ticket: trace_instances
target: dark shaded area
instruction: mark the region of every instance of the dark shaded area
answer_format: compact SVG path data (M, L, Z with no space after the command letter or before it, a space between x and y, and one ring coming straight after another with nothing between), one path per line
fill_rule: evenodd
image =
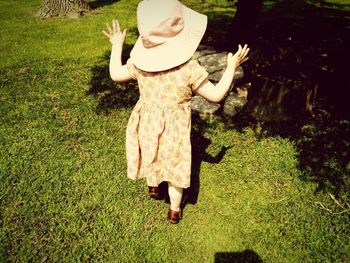
M263 120L278 120L297 119L311 113L318 101L323 100L323 105L335 114L348 117L350 113L347 98L350 92L350 83L347 74L346 64L350 57L349 47L350 43L350 12L338 9L320 6L318 0L311 3L300 0L294 1L284 0L273 2L269 5L265 5L260 17L257 28L257 45L251 55L250 68L252 72L252 88L247 109L254 117Z
M119 1L120 0L95 0L91 1L92 0L88 1L89 6L93 9L96 9L102 7L102 6L111 5Z
M191 186L184 191L183 204L182 206L184 207L188 204L196 204L198 200L198 197L200 189L200 169L202 161L215 164L220 162L224 156L226 152L230 147L223 146L217 155L213 156L207 153L206 150L211 143L211 139L204 137L203 133L209 124L205 121L201 119L198 115L192 114L192 127L191 134L192 156L191 181Z
M135 105L139 97L139 92L136 81L131 81L124 83L116 83L112 81L110 77L109 70L110 52L106 52L95 65L91 68L92 76L90 82L89 81L90 89L86 93L87 95L91 95L99 97L99 103L95 111L99 114L102 113L107 114L111 111L117 109L131 107ZM125 45L122 60L124 64L129 56L130 51L132 46Z
M314 117L309 123L301 127L299 137L295 139L299 152L299 163L300 167L304 172L304 179L316 182L318 183L318 190L326 190L335 194L338 198L345 199L350 199L350 157L349 153L350 145L350 124L348 120L335 119L329 116L320 114Z
M220 50L231 51L238 47L233 44L235 43L227 43L228 33L231 27L232 19L233 14L231 12L215 11L214 11L204 13L208 18L208 22L206 31L201 42L201 44L208 47L212 47L216 50L222 51Z
M263 0L237 0L236 5L236 12L229 30L226 44L236 46L241 43L246 43L252 45L256 41L255 36L255 29L256 25L262 5Z
M350 5L330 4L324 1L284 0L274 1L264 1L262 9L255 19L258 8L252 8L251 12L237 12L234 19L230 13L212 12L207 14L209 18L209 24L204 43L221 50L236 50L235 42L241 41L240 31L246 31L244 22L238 26L236 22L239 16L243 16L240 21L257 21L256 29L249 31L251 46L250 60L244 65L246 80L252 82L249 100L246 110L256 119L264 121L276 121L292 119L298 119L312 113L318 101L326 99L325 106L339 115L349 117L350 113L347 98L350 93L350 83L347 74L347 64L350 58L350 10ZM233 19L234 25L230 24Z
M262 259L261 259L257 253L251 250L248 249L241 252L219 252L215 253L215 263L263 263Z
M324 1L279 0L281 1L265 1L258 22L256 32L256 42L252 47L250 59L244 69L248 76L244 81L251 81L252 85L248 97L248 103L242 111L227 122L227 128L243 129L248 126L256 130L256 136L261 139L270 136L279 136L293 140L298 151L299 164L304 180L318 182L318 191L326 191L332 193L340 200L349 202L350 196L350 159L349 155L350 143L350 107L348 101L350 90L347 65L350 58L350 11L350 5L331 4Z

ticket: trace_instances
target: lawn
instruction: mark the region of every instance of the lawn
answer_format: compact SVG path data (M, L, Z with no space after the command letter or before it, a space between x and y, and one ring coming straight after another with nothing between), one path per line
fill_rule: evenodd
M0 0L0 111L1 117L0 140L0 262L321 262L350 262L349 160L349 121L345 119L324 123L315 118L301 127L301 135L297 138L276 133L259 123L238 128L219 116L210 121L193 118L193 177L200 190L185 208L183 220L176 226L166 222L167 202L150 200L145 181L132 181L126 178L125 142L125 130L130 113L138 95L135 83L116 85L109 80L108 68L110 45L101 32L113 18L119 18L122 26L130 28L127 36L125 58L137 36L135 13L138 0L104 1L88 1L98 7L89 15L75 20L61 19L40 20L32 17L40 6L40 0ZM198 0L182 1L198 11L219 14L223 12L229 19L236 11L225 1L208 1L202 6ZM322 180L314 175L331 175ZM324 160L317 154L328 154Z

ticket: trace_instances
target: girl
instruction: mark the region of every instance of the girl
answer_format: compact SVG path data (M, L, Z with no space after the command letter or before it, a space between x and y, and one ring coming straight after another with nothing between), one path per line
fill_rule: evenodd
M190 100L193 91L212 102L219 102L226 94L233 80L235 69L242 63L248 59L247 55L249 51L248 47L239 45L238 51L233 55L229 53L227 57L227 67L220 81L215 86L207 80L208 74L204 68L199 65L197 61L191 59L203 36L207 25L207 17L188 8L176 0L144 0L139 3L137 10L137 20L138 30L140 35L131 52L130 57L124 66L121 61L122 50L127 30L122 31L117 20L112 20L112 27L108 27L104 33L112 44L110 63L110 77L117 82L123 82L133 79L137 80L140 92L140 97L129 119L126 132L127 173L129 178L134 179L146 177L150 196L156 199L160 198L158 186L163 181L168 182L168 189L170 200L170 207L167 214L168 221L172 223L178 223L181 218L181 202L183 189L190 187L191 159L191 146L190 142L191 114Z

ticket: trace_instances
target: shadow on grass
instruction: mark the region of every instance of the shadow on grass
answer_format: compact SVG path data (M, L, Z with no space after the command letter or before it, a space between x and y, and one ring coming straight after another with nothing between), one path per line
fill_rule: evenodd
M251 250L245 250L241 252L219 252L215 253L215 263L263 263L262 259L261 259L257 253Z
M299 168L302 172L302 180L315 182L318 186L316 191L322 191L331 193L344 201L348 202L350 198L350 156L349 152L350 144L350 122L348 119L336 117L328 112L323 110L319 110L311 117L297 121L273 122L258 122L251 118L246 113L242 112L227 122L227 126L241 131L248 126L254 130L258 139L277 136L291 140L295 146L298 152Z
M109 70L110 52L106 52L95 65L91 68L92 76L89 84L90 88L85 94L99 97L99 102L96 111L98 113L109 114L111 111L122 108L127 108L131 107L135 105L139 97L139 93L136 81L129 81L125 83L116 83L112 81L110 77ZM132 46L128 45L125 45L122 59L123 63L125 63L131 50Z
M198 115L192 114L192 127L191 134L192 156L191 181L191 186L184 191L183 208L188 204L196 204L198 200L198 196L200 191L200 170L202 161L214 164L216 164L220 162L223 158L225 154L229 147L222 146L221 150L219 152L215 157L207 153L206 150L211 143L211 140L207 138L203 135L204 131L208 128L209 124L205 121L201 119Z
M232 52L236 47L232 45L227 45L227 39L234 13L226 11L227 12L219 11L212 11L204 13L208 18L208 23L206 31L201 42L203 45L212 47L219 51L228 51Z
M119 1L120 0L93 0L95 1L90 1L88 2L89 6L93 9L96 9L102 7L102 6L111 5Z
M191 124L192 122L191 136L192 158L191 172L190 187L184 190L182 202L181 207L185 208L188 203L194 205L197 203L200 190L200 173L201 163L204 162L215 164L219 163L223 158L226 152L230 147L223 146L217 155L213 156L207 153L206 150L209 146L211 144L211 140L207 138L203 135L205 130L211 125L206 121L201 119L198 115L192 113L192 117ZM168 186L166 182L164 182L159 186L161 192L164 197L165 202L170 203L168 192Z

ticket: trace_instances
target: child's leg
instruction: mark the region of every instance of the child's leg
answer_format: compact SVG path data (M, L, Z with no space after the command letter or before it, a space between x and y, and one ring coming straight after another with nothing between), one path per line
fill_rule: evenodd
M180 209L181 202L183 193L183 188L174 186L169 181L168 186L168 191L170 199L170 209L174 211L179 211Z

